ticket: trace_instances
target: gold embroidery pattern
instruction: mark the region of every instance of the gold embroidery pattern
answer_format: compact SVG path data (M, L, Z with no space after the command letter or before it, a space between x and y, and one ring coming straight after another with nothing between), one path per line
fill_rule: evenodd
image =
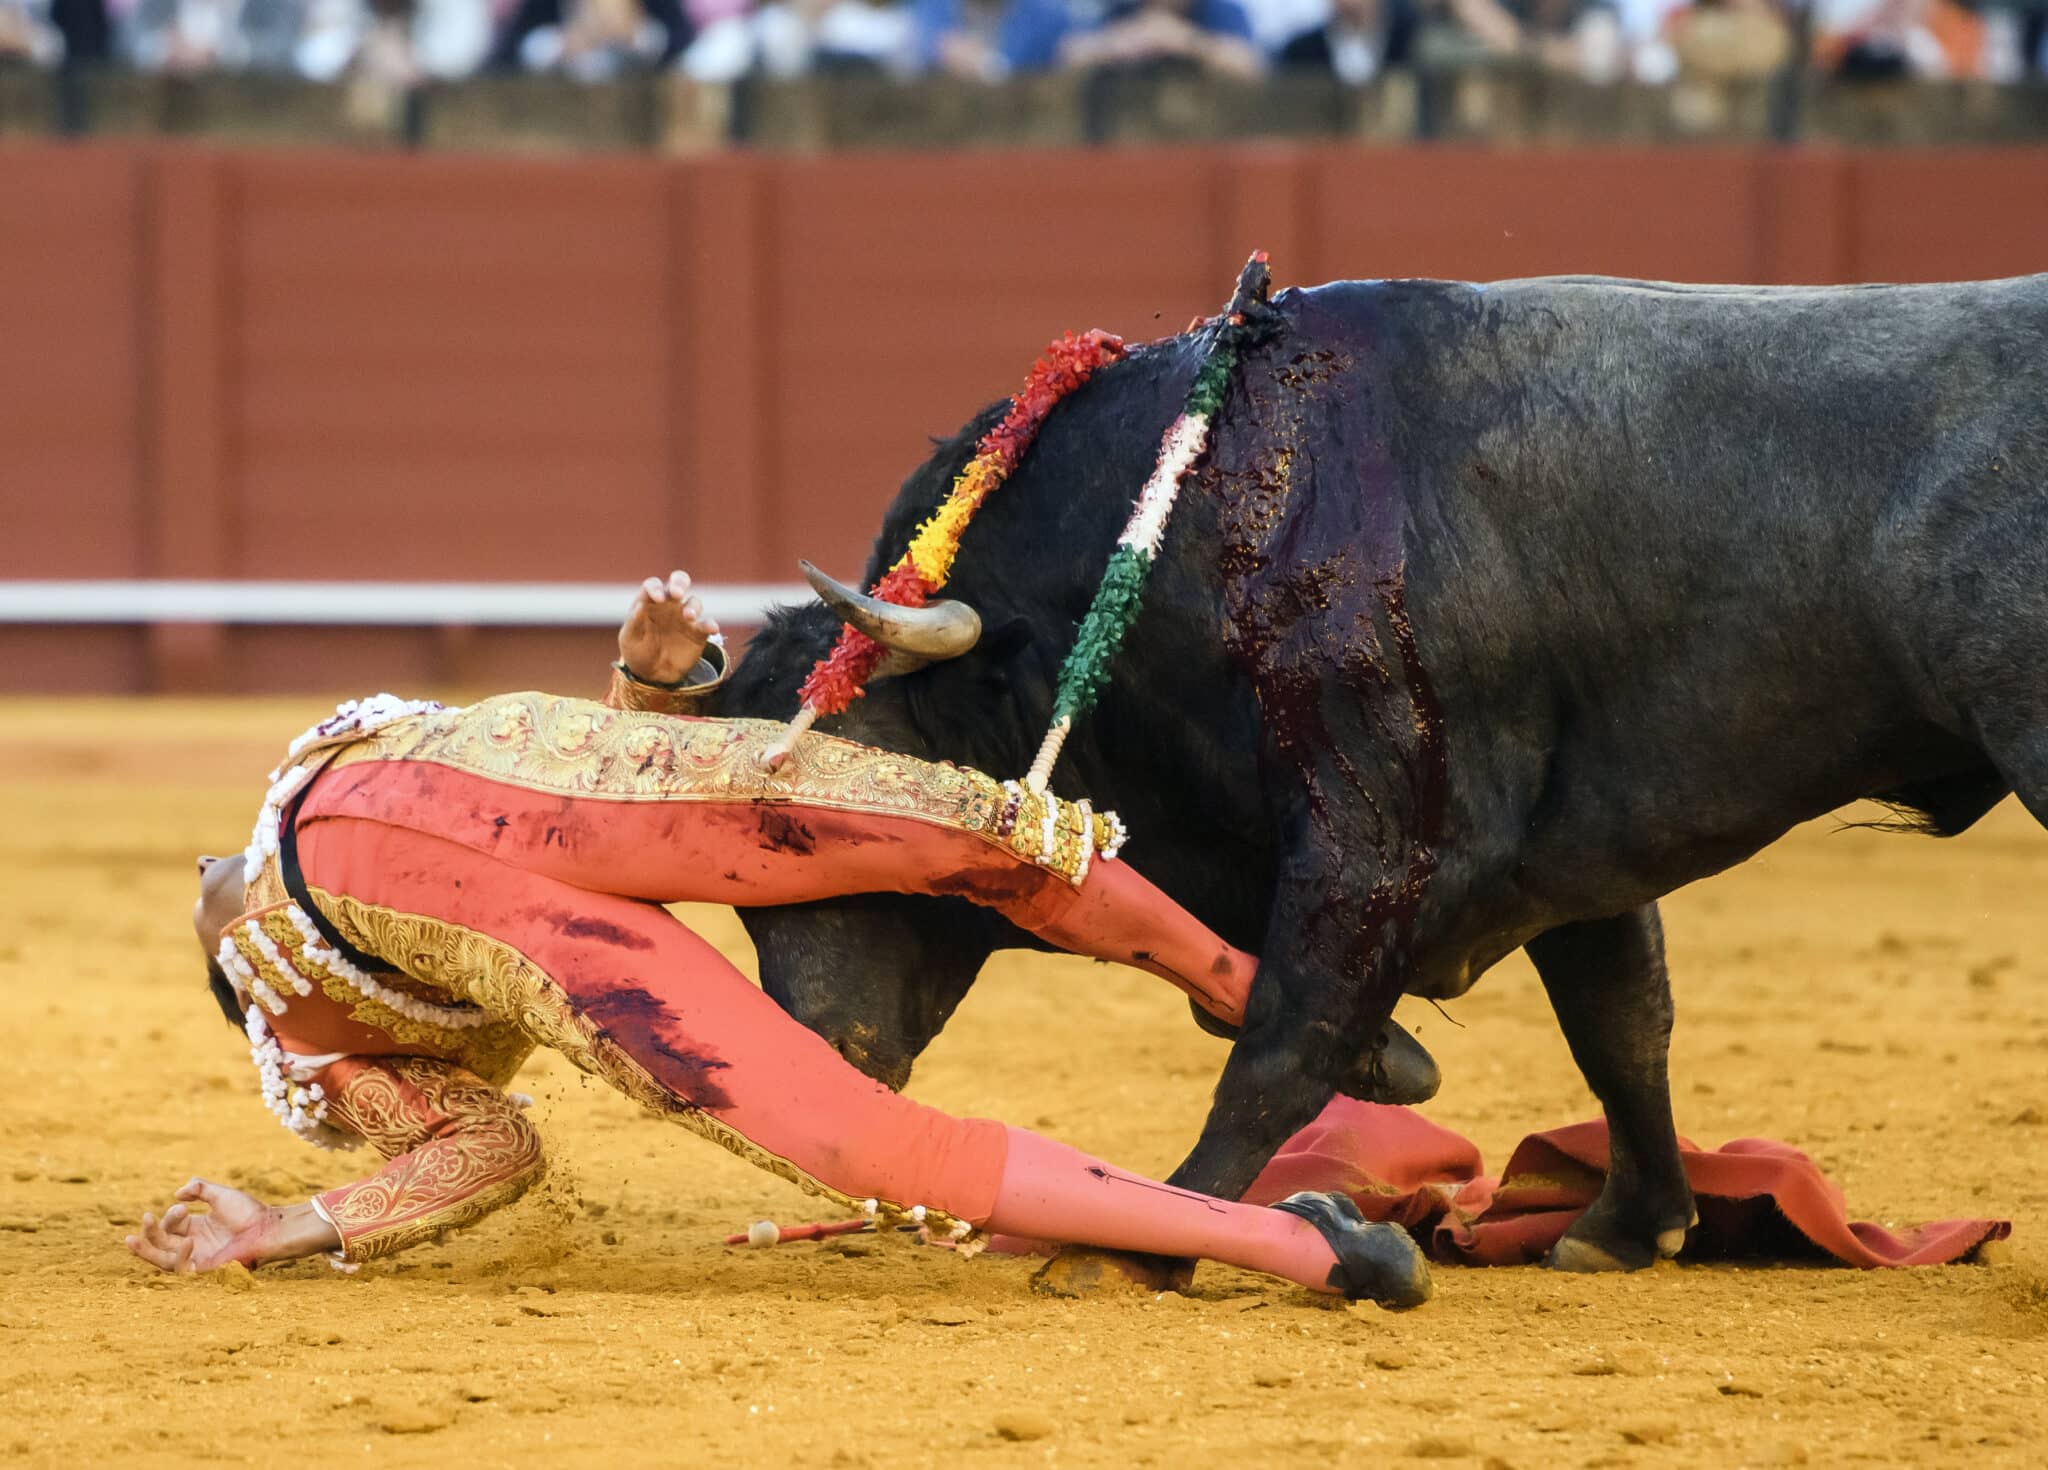
M1005 786L979 771L924 761L813 732L800 742L779 771L762 770L759 757L782 733L783 725L761 720L678 718L533 692L502 695L470 706L392 722L335 755L335 767L378 759L432 762L530 790L602 800L797 803L817 808L903 817L960 828L1078 883L1095 851L1114 847L1112 818L1089 816L1077 803ZM1045 835L1047 814L1053 817L1054 840L1048 856Z
M467 1029L450 1028L407 1016L333 973L306 953L305 937L280 905L260 914L252 912L231 934L236 950L288 1005L297 990L292 977L279 973L247 932L246 923L254 921L296 974L317 985L328 999L345 1009L353 1021L388 1034L401 1044L464 1058L465 1063L495 1086L509 1081L534 1045L515 1024L493 1022ZM404 975L392 975L379 983L443 1004L448 997L424 992Z
M281 905L291 899L284 883L278 857L273 854L267 857L259 871L257 878L245 887L244 909L251 913Z
M591 1070L586 1037L567 998L518 951L463 926L391 910L311 886L308 891L325 916L354 947L385 962L408 977L444 995L467 1000L494 1016L496 1025L476 1028L486 1032L501 1026L517 1031L527 1049L536 1044L552 1047L584 1070ZM467 1058L466 1038L450 1033L452 1049L463 1051L466 1064L489 1080L498 1080Z
M450 921L385 908L313 888L310 893L350 943L451 994L462 996L500 1017L516 1021L529 1037L560 1052L575 1066L606 1081L637 1104L678 1123L759 1168L848 1210L863 1210L866 1204L833 1189L704 1111L682 1102L574 1007L553 979L513 946ZM937 1208L926 1208L921 1218L935 1233L971 1227ZM891 1201L876 1201L876 1215L884 1225L912 1220L911 1207Z
M352 1261L376 1259L406 1249L446 1230L465 1227L518 1198L540 1176L545 1162L538 1133L502 1093L461 1068L427 1058L383 1059L354 1071L330 1100L330 1116L342 1126L360 1134L391 1161L376 1176L320 1195L320 1205L343 1239L345 1256Z

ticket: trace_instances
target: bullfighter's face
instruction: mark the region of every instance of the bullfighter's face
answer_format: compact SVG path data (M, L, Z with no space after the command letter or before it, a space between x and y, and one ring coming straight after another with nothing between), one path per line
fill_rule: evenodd
M248 1000L220 967L216 955L222 932L243 913L245 905L244 864L239 860L203 855L198 858L199 894L193 909L194 932L204 955L210 992L230 1021L240 1024L239 1012L247 1006Z

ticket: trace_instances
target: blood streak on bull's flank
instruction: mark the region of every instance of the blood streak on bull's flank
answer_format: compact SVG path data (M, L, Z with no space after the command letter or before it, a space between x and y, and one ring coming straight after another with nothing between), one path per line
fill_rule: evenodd
M1363 840L1373 847L1378 873L1360 913L1333 882L1310 918L1343 976L1367 979L1372 996L1394 980L1387 964L1404 959L1435 867L1447 807L1447 756L1441 708L1428 679L1404 600L1403 487L1380 428L1391 388L1370 343L1332 341L1313 325L1361 327L1358 315L1317 312L1313 293L1284 293L1247 352L1207 470L1219 508L1231 647L1251 675L1267 735L1300 773L1317 842L1334 862ZM1354 762L1370 752L1399 762L1398 789L1374 791ZM1359 740L1347 740L1330 728L1337 722L1370 721ZM1398 717L1388 703L1395 697L1408 706Z

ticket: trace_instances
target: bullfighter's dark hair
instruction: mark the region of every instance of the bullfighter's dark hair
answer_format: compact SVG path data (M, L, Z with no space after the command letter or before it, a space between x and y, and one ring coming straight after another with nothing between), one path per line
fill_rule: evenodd
M207 983L210 993L229 1023L239 1029L245 1024L245 1016L238 997L226 974L216 959L208 958L207 963Z

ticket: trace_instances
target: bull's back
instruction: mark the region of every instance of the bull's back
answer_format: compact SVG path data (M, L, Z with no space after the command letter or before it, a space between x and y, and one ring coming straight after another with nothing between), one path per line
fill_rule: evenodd
M1566 853L1606 847L1651 890L1736 860L1804 816L1968 762L1959 693L1929 669L1942 622L1989 615L1938 595L1956 558L1982 552L1985 529L2048 497L2048 277L1940 286L1829 288L1694 287L1588 278L1537 279L1478 286L1436 282L1345 283L1297 300L1304 327L1336 320L1373 367L1359 389L1401 472L1409 594L1426 663L1465 728L1450 730L1454 759L1485 743L1485 771L1465 773ZM1482 729L1509 731L1521 756L1503 755Z

